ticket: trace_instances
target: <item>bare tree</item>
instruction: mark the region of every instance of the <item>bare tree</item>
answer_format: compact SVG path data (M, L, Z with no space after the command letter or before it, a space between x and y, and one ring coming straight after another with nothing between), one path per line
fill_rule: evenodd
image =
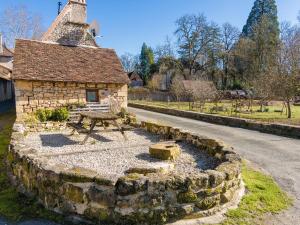
M232 69L233 56L232 52L233 48L238 40L239 39L240 33L239 29L235 27L228 23L224 23L222 27L221 32L222 35L221 40L222 47L221 54L222 70L223 68L222 77L222 89L226 89L228 85L228 81L230 72Z
M125 71L128 73L132 72L137 69L138 61L138 56L135 56L129 53L127 53L123 54L120 58L120 59Z
M296 26L292 26L288 23L283 23L281 27L281 41L280 52L278 62L278 76L276 82L276 87L275 89L278 97L282 98L286 102L288 118L292 118L291 103L298 92L299 94L300 81L299 83L300 61L300 27Z
M276 81L278 77L276 71L272 71L274 72L266 73L262 76L260 76L252 81L251 84L255 93L256 98L260 99L259 100L260 106L260 111L262 112L264 111L264 107L270 100L274 99L276 95L275 92L276 85Z
M181 101L182 97L185 96L186 92L184 88L182 80L178 78L176 78L172 81L171 90L170 88L171 93L175 96L177 102Z
M202 112L204 108L207 101L215 98L217 94L217 90L216 87L213 82L199 80L195 81L187 80L182 82L184 83L183 84L186 96L188 96L192 101L194 106L197 103L199 103L199 107L201 112Z
M188 80L196 70L202 69L210 63L209 58L214 52L215 43L219 38L219 29L217 25L213 23L209 23L205 17L206 16L202 15L188 15L184 16L177 20L176 24L178 29L175 32L178 38L179 49L179 53L181 57L186 63L189 70L189 77L184 78Z
M10 47L14 47L15 39L21 38L34 39L39 39L43 33L43 29L41 16L34 14L28 10L25 6L12 6L7 8L1 13L0 20L0 30L4 37L6 44Z
M160 59L170 57L175 58L174 47L171 38L168 36L167 36L164 44L157 46L154 52L155 54L156 61L159 61Z

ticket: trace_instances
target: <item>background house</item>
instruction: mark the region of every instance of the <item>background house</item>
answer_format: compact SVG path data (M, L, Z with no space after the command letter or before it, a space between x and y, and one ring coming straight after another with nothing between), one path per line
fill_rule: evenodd
M13 88L13 84L11 78L12 71L13 51L7 48L5 44L2 40L2 36L0 33L0 103L5 101L9 101L13 99L13 92L14 94Z
M42 41L24 40L16 40L13 74L13 79L15 83L16 105L17 117L20 118L41 108L55 108L65 106L69 104L84 104L88 102L103 104L108 104L111 97L116 98L122 107L127 107L127 87L129 80L114 50L99 48L89 30L89 26L86 22L86 1L82 0L70 0L42 38Z
M130 80L130 87L134 88L135 87L143 87L144 83L139 74L135 71L128 73L128 76Z

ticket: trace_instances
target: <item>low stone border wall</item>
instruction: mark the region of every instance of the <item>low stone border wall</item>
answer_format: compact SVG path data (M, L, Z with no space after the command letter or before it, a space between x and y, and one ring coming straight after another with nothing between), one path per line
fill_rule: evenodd
M20 129L21 125L15 124L7 161L13 183L23 192L37 197L40 202L48 209L70 216L78 217L95 223L112 224L163 224L167 222L187 218L202 217L214 214L221 209L223 205L231 201L236 192L241 188L241 159L233 150L222 142L186 132L179 129L153 123L144 122L140 124L134 124L134 126L145 129L149 132L161 135L164 139L188 142L198 147L199 151L204 151L219 160L219 166L213 170L204 171L196 174L175 174L175 172L163 173L151 173L141 172L145 174L132 173L120 178L116 183L103 178L95 172L81 168L66 169L63 165L44 165L42 159L34 157L34 150L22 145L21 142L26 134L26 129Z
M295 138L300 138L300 126L294 126L281 124L271 123L267 123L257 122L253 120L240 118L230 117L215 115L186 111L159 107L132 103L127 106L131 107L161 113L176 116L188 118L206 122L221 125L236 127L252 130L259 131L265 133L273 134L283 136Z

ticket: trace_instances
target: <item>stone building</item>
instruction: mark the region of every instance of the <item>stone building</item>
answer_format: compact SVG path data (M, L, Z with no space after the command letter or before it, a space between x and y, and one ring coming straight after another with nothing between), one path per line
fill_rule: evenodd
M9 101L13 99L13 84L11 80L12 69L13 51L7 48L5 44L2 40L2 36L0 33L0 104L5 101Z
M112 96L118 99L122 107L127 107L127 86L129 82L128 76L124 71L115 51L111 49L106 49L98 47L93 37L89 31L89 26L86 22L86 14L87 6L85 0L69 0L67 4L44 35L41 41L25 40L17 40L16 42L13 75L15 85L17 117L21 118L26 114L35 112L38 108L56 108L71 104L94 102L107 104Z

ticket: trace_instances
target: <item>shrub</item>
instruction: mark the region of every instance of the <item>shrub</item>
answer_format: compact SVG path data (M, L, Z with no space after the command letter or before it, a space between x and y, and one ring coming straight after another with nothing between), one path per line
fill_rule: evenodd
M69 117L69 110L68 112L67 108L59 108L61 109L56 109L54 110L52 115L51 120L56 121L66 121Z
M42 122L51 121L66 121L69 117L69 111L66 109L68 108L62 108L53 110L45 109L41 109L37 110L36 115L37 119Z
M44 122L51 120L53 112L51 110L47 109L39 109L38 111L37 109L36 115L39 121Z

